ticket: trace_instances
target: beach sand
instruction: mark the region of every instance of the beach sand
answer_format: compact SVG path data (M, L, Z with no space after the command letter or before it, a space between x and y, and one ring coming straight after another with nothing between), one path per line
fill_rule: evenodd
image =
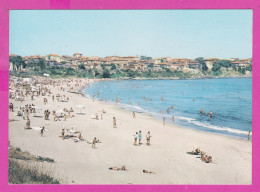
M131 112L103 102L94 101L81 95L59 90L50 86L53 94L61 93L69 97L69 102L64 102L52 101L51 96L46 96L48 99L48 104L44 105L42 96L33 98L36 100L31 101L30 96L26 97L23 103L10 99L15 108L15 112L9 112L9 119L15 119L20 121L9 122L9 139L12 146L17 147L34 155L38 155L51 158L55 160L55 176L63 179L64 183L87 184L252 184L252 142L243 139L231 138L226 136L194 130L168 123L164 127L163 122L147 114L136 113L136 117L134 120ZM50 111L66 108L68 109L73 108L75 117L65 120L55 122L50 114L50 120L30 116L32 127L37 127L44 126L47 130L41 138L39 130L25 130L24 128L26 121L19 117L15 116L19 106L32 103L43 109L36 113L43 116L44 110L48 109ZM91 148L91 144L84 142L75 143L72 139L63 139L59 137L63 126L75 126L74 130L82 131L82 135L86 140L91 142L95 136L102 142L96 144L96 148ZM198 147L213 158L213 163L203 163L198 156L188 154L186 153L196 149ZM134 146L134 134L141 129L143 138L141 146ZM91 116L98 112L99 118L103 108L106 112L103 116L103 120L99 120L91 119ZM112 171L107 168L112 167L120 167L125 165L128 171ZM151 145L147 147L145 136L148 130L151 132ZM78 105L83 105L87 107L81 110L82 114L77 114L81 111L75 107ZM143 169L155 172L157 174L146 174L142 172ZM113 128L113 117L116 117L117 123L117 128Z

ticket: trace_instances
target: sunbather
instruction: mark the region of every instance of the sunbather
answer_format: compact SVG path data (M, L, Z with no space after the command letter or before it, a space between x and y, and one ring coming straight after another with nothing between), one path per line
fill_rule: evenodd
M152 172L153 171L143 170L143 173L153 174L157 174L156 173Z
M120 167L122 168L114 167L110 167L109 170L118 171L126 171L126 167L124 166Z

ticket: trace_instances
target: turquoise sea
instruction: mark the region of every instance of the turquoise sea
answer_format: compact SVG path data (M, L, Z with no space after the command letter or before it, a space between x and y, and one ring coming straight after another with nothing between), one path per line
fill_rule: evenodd
M122 108L140 113L144 112L149 113L159 119L165 117L167 122L172 123L172 116L176 117L174 123L183 126L194 129L228 135L238 137L247 137L248 131L252 131L252 78L233 78L231 79L208 79L186 80L129 80L105 81L94 83L89 87L84 89L84 92L87 97L94 97L98 100L102 99L108 103L117 105ZM209 118L209 111L213 111L213 117ZM201 108L204 112L203 114L199 113ZM118 103L114 103L117 97ZM177 108L171 108L172 105ZM166 110L170 108L168 112Z

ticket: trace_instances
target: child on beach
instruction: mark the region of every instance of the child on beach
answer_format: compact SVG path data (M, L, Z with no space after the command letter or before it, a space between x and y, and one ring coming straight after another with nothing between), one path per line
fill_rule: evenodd
M163 125L165 125L165 117L163 117Z
M133 118L136 118L135 113L134 111L133 114Z
M172 116L172 120L174 123L175 118L176 117Z

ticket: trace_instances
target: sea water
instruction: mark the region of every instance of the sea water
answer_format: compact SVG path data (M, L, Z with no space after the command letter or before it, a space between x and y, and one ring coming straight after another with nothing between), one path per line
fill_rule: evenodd
M233 136L240 137L247 137L248 131L252 131L252 78L234 78L230 79L208 79L186 80L130 80L104 81L92 84L83 91L87 97L95 97L96 100L101 100L111 104L115 104L122 108L140 113L149 113L159 119L165 118L167 122L172 123L172 116L176 117L174 123L175 124L190 128ZM213 111L213 117L209 118L209 111ZM199 113L201 108L204 114ZM117 104L115 103L116 97L118 100ZM176 108L171 108L172 105ZM168 112L166 110L170 108Z

